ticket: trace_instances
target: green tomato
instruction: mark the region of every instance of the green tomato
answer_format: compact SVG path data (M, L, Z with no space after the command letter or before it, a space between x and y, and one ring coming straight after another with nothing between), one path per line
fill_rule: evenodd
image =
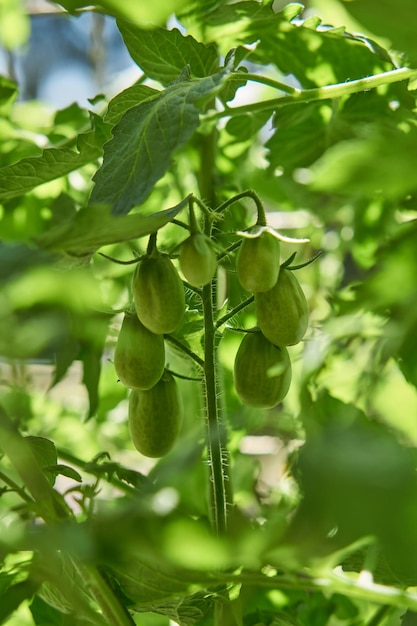
M129 399L129 416L128 420L131 437L134 445L141 454L153 458L162 457L170 451L176 441L182 421L182 410L176 381L169 371L165 373L155 386L148 390L132 390Z
M163 336L155 334L149 330L141 323L136 314L125 314L119 334L114 355L114 364L117 376L122 383L129 388L148 389L154 386L161 377L164 371L165 359L165 349Z
M267 291L273 287L277 281L280 269L280 242L275 236L264 230L258 237L250 238L245 237L242 241L236 259L236 268L238 279L242 287L246 290L254 293Z
M144 326L156 334L171 333L178 329L182 323L185 310L185 299L184 286L174 265L167 255L159 254L145 256L136 268L132 283L133 295L138 317Z
M201 287L211 282L216 272L217 266L217 261L216 254L210 239L202 233L197 232L192 234L181 244L179 262L182 273L189 284L195 287Z
M261 331L247 333L241 343L237 352L234 365L234 382L237 394L244 404L262 408L272 408L284 399L289 390L292 374L291 364L288 352L285 347L279 348L266 339Z
M307 329L309 314L307 301L300 285L292 270L281 269L278 280L271 290L255 294L255 308L258 324L262 332L269 341L278 346L285 346L294 345L301 341Z

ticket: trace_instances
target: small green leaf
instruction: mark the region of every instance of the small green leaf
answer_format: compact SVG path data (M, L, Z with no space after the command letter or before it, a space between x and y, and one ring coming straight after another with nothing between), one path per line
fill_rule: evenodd
M77 482L82 482L82 478L80 474L73 468L69 466L61 464L57 464L54 468L49 468L47 469L51 469L57 474L59 474L67 477Z
M55 468L57 463L57 451L54 443L47 438L34 436L28 436L24 439L30 446L36 460L44 472L50 483L54 484L56 476Z

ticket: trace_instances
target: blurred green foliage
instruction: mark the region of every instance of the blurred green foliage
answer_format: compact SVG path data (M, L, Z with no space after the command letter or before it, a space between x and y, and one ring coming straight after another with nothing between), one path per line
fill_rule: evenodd
M205 3L127 3L94 3L96 9L115 16L127 49L144 76L112 99L102 96L87 109L75 104L57 112L39 102L18 100L18 86L9 77L0 77L0 449L0 623L33 626L108 624L92 591L102 584L120 610L114 624L168 625L265 626L401 626L415 622L417 386L416 73L391 81L392 70L409 71L416 59L411 0L396 3L360 1L311 2L306 10L296 2L274 11L270 2L217 0ZM228 434L228 463L234 500L226 536L217 537L211 532L204 397L196 380L200 368L180 348L203 358L202 303L191 289L186 289L187 311L185 325L167 341L167 366L177 374L184 410L183 430L170 455L157 461L144 458L133 449L127 426L127 390L118 382L111 362L123 311L131 304L132 265L146 250L147 236L157 228L159 248L175 257L185 236L187 197L192 192L214 208L244 189L255 189L265 206L269 225L288 235L311 238L308 245L282 244L282 261L298 250L294 263L303 263L321 249L324 255L296 273L310 305L310 324L304 342L289 349L293 367L293 384L283 403L268 411L242 405L233 386L233 362L244 330L257 324L252 304L218 326L219 403ZM243 198L229 207L212 232L220 260L215 306L220 320L246 298L235 274L236 232L256 223L255 205ZM4 47L20 46L27 36L27 18L17 2L0 2L0 36ZM352 94L350 83L356 79L376 79L370 86L365 82ZM73 13L86 7L82 2L59 3ZM35 497L39 469L45 501ZM176 11L175 28L165 28L165 19ZM63 494L67 505L65 520L59 517L63 504L56 494ZM340 87L336 97L328 86Z

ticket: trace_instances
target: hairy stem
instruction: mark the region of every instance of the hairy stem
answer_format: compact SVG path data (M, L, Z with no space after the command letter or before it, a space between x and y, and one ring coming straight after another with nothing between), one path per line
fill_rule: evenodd
M205 340L204 379L208 435L208 447L210 470L210 495L212 511L212 525L217 534L225 533L227 526L227 489L226 482L228 478L225 465L226 445L226 438L225 431L220 422L217 383L216 379L217 369L216 341L213 310L212 283L203 288L204 333Z
M211 120L256 112L264 110L272 110L284 106L301 102L306 103L310 102L337 98L373 89L383 85L399 82L417 77L417 70L408 68L401 68L342 83L338 83L321 87L299 90L295 90L292 94L263 101L256 102L245 105L233 107L227 107L222 111L207 115L206 119Z

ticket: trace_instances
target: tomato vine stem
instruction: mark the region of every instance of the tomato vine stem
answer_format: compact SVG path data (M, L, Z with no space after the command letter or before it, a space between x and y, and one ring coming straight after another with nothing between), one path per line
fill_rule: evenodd
M417 77L417 70L409 68L400 68L392 70L342 83L338 83L309 89L297 90L289 95L256 102L234 107L227 107L223 110L207 114L205 121L211 121L226 117L230 117L267 110L272 110L284 106L301 102L306 103L323 100L338 98L353 94L370 90L383 85L399 82ZM276 88L282 90L282 83ZM257 82L261 82L258 77Z

